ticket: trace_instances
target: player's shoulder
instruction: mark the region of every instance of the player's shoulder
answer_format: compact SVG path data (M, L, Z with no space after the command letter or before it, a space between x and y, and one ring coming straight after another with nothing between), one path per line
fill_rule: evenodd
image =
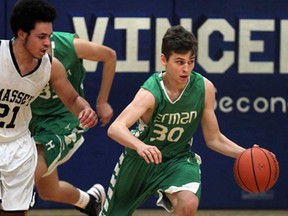
M206 92L210 92L214 94L215 92L215 87L212 81L211 82L208 78L204 77L203 76L204 82L205 93Z
M51 58L52 66L55 67L64 67L62 63L57 59L59 58L54 57L53 55Z
M146 106L144 107L150 108L154 107L156 100L155 96L152 92L147 89L144 88L140 88L136 94L134 99L133 102L141 104L141 106Z
M214 85L210 79L209 81L209 79L198 72L194 71L192 71L190 75L190 76L195 77L199 78L197 79L202 79L204 81L204 85L210 87L214 87Z

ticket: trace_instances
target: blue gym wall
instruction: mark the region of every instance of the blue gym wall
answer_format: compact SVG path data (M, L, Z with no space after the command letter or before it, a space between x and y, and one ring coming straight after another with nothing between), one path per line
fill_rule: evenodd
M195 33L199 40L199 53L195 70L207 77L215 84L217 104L215 108L221 130L225 135L244 147L249 148L255 143L274 152L280 164L280 175L279 180L273 189L263 194L247 194L236 185L233 176L233 159L217 154L206 147L203 141L200 128L194 139L193 150L202 156L203 163L202 168L203 192L200 209L286 209L288 205L287 169L288 165L287 143L288 129L287 125L288 79L288 1L282 0L249 1L245 0L218 1L206 0L123 0L49 0L57 8L58 16L53 30L76 32L82 37L111 47L117 51L118 58L117 71L110 98L116 117L129 102L145 79L159 68L159 54L162 36L170 25L181 24ZM85 134L86 142L69 162L59 167L60 177L85 190L96 182L100 182L107 188L115 164L123 148L106 136L106 129L97 126ZM101 79L102 64L85 63L89 72L85 83L87 100L94 106ZM10 11L16 0L0 0L0 38L11 38L12 34L8 24ZM35 208L68 208L68 205L39 201ZM155 208L155 198L151 197L141 208Z

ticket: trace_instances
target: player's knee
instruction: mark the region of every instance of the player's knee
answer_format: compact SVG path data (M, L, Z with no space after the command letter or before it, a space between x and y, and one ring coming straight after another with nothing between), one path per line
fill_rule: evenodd
M186 216L195 216L197 211L197 207L199 207L194 203L196 202L191 202L191 204L188 204L188 203L184 205L183 210L181 215Z
M177 212L177 214L175 215L188 216L195 216L198 208L198 200L194 199L188 199L184 200L181 200L175 208L175 212Z
M55 192L53 190L47 191L49 190L45 190L43 191L39 190L38 193L39 197L43 200L46 201L53 200L55 196Z
M47 201L49 200L49 196L48 196L44 193L38 193L39 196L42 200Z

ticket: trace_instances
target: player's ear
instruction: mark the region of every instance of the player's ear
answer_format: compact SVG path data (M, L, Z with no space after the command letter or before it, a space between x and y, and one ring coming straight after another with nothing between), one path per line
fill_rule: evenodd
M22 40L25 40L27 37L28 35L29 34L21 29L19 29L17 33L18 38Z
M162 53L160 57L161 62L164 67L167 65L167 60L164 54Z

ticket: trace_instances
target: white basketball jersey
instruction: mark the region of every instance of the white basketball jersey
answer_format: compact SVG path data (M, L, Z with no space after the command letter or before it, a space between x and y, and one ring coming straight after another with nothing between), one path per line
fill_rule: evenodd
M48 54L43 57L39 65L30 73L24 76L21 75L15 58L12 49L12 42L8 40L2 40L0 43L0 143L9 142L17 139L29 131L28 126L31 119L31 111L30 104L41 92L45 85L49 82L51 70L51 63Z

